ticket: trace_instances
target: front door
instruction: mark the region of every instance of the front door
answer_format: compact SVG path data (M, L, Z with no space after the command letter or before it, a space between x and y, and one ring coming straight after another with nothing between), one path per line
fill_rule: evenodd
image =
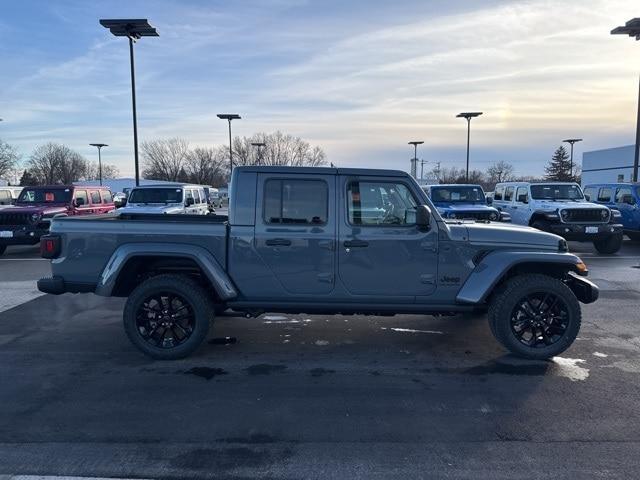
M257 253L272 274L272 278L265 278L265 291L274 292L273 297L281 296L290 300L292 295L311 296L330 293L334 289L335 275L335 182L335 175L297 174L290 177L280 174L259 174L257 198L264 199L257 204L262 206L262 211L256 211L254 240Z
M510 213L512 219L512 223L526 225L531 215L530 212L529 201L528 186L519 186L516 191L514 200L509 213Z
M338 242L338 263L340 280L350 295L369 296L375 301L405 301L430 294L436 289L437 265L437 228L434 221L429 231L422 231L416 225L416 205L423 203L414 185L401 178L394 180L381 179L377 177L353 177L343 176L339 178L341 203Z

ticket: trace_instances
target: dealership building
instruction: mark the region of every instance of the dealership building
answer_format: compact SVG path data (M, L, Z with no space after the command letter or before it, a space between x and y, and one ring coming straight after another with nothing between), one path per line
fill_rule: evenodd
M632 182L635 144L626 146L591 151L583 153L582 162L582 185L594 183L619 182Z

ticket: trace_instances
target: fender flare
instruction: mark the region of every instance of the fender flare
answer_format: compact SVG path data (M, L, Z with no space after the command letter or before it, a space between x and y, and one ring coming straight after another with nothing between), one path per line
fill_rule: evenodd
M544 265L564 266L571 271L577 271L576 265L582 262L578 256L568 253L544 252L494 251L485 256L470 274L456 296L457 302L468 304L478 304L484 302L495 286L512 267L525 263L533 263Z
M174 243L128 243L120 246L116 249L109 259L101 274L95 293L104 296L111 296L118 277L122 269L130 259L137 257L161 256L166 257L179 257L191 259L199 266L213 286L219 298L225 301L235 298L238 294L230 278L215 258L208 250L197 246Z

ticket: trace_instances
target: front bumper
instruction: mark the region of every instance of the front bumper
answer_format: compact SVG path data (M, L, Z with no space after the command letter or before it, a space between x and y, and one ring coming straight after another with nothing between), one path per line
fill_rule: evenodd
M37 226L37 227L25 225L24 226L0 225L0 245L33 245L38 243L41 237L49 233L49 226L43 227Z
M591 281L579 276L573 272L569 272L568 275L567 283L580 302L587 304L595 302L599 297L599 287Z
M548 225L548 231L569 240L582 241L594 241L604 239L613 235L622 235L624 227L620 224L602 224L596 225L564 223L557 223Z

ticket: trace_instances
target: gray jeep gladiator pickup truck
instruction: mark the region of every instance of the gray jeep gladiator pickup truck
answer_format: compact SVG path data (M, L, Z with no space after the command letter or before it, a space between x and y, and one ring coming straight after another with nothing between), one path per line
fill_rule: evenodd
M568 252L564 238L528 227L482 221L444 221L417 182L404 172L382 170L288 167L239 167L233 170L228 216L208 216L136 214L112 215L99 218L57 218L52 221L51 233L40 241L42 256L51 259L52 277L38 281L40 291L53 294L89 292L105 296L128 297L123 314L126 335L144 353L156 359L180 359L195 351L203 341L216 314L228 308L254 317L266 312L337 314L381 314L411 313L443 315L486 310L492 334L507 349L520 356L540 359L558 355L570 346L578 334L581 320L580 302L589 304L598 298L598 287L584 278L588 272L582 260Z

